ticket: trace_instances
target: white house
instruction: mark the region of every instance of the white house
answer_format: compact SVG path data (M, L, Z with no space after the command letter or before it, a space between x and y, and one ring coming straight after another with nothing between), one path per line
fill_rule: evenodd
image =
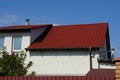
M37 74L38 75L76 75L86 75L90 69L114 69L114 63L112 63L109 34L108 23L96 23L94 24L83 24L73 25L53 26L52 24L40 25L22 25L16 26L0 27L0 48L1 48L6 45L8 52L26 50L27 52L27 61L31 61L35 64L29 69L33 71L34 70Z

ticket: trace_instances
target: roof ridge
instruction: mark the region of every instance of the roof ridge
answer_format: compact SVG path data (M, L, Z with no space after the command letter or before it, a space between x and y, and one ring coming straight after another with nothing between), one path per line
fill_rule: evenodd
M53 25L53 27L63 27L70 26L68 27L73 26L78 26L91 25L101 25L105 24L108 25L108 22L103 22L101 23L93 23L81 24L72 24L66 25L68 24L64 25L60 25L56 26Z

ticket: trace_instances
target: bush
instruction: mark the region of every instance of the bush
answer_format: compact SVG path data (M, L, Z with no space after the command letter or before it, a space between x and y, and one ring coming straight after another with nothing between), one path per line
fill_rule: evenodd
M35 74L35 72L34 71L29 74L28 75L28 70L32 65L33 64L32 61L29 61L29 63L25 64L25 62L24 62L26 58L26 52L23 51L19 52L12 52L11 54L6 51L6 48L3 48L0 52L0 76L22 76L29 75L34 76Z

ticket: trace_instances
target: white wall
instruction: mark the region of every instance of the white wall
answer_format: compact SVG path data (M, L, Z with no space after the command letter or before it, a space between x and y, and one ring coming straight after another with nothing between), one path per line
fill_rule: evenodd
M100 69L115 69L115 64L113 63L108 63L102 62L104 63L99 63Z
M92 65L93 69L98 69L98 63L97 59L99 56L99 52L97 51L95 51L91 53L92 57Z
M24 50L26 48L30 45L30 38L29 34L25 34L22 38L22 50Z
M29 59L34 63L32 67L31 68L32 72L33 70L36 71L37 75L71 75L75 76L80 75L84 75L88 72L90 68L89 65L90 67L89 55L88 51L72 50L74 51L70 50L58 50L53 51L36 51L38 52L34 51L36 52L32 51L30 54L30 58ZM93 60L93 67L96 68L98 67L97 60L97 56L95 55L92 60ZM94 52L93 54L95 54Z
M5 35L4 40L4 46L6 47L8 52L11 52L12 48L12 39L11 35Z

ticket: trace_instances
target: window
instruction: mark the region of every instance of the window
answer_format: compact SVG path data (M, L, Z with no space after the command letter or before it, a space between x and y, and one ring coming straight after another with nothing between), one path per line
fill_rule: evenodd
M22 46L22 36L13 36L13 47L12 45L13 50L21 50Z
M0 48L1 50L4 46L4 37L2 36L0 36Z

